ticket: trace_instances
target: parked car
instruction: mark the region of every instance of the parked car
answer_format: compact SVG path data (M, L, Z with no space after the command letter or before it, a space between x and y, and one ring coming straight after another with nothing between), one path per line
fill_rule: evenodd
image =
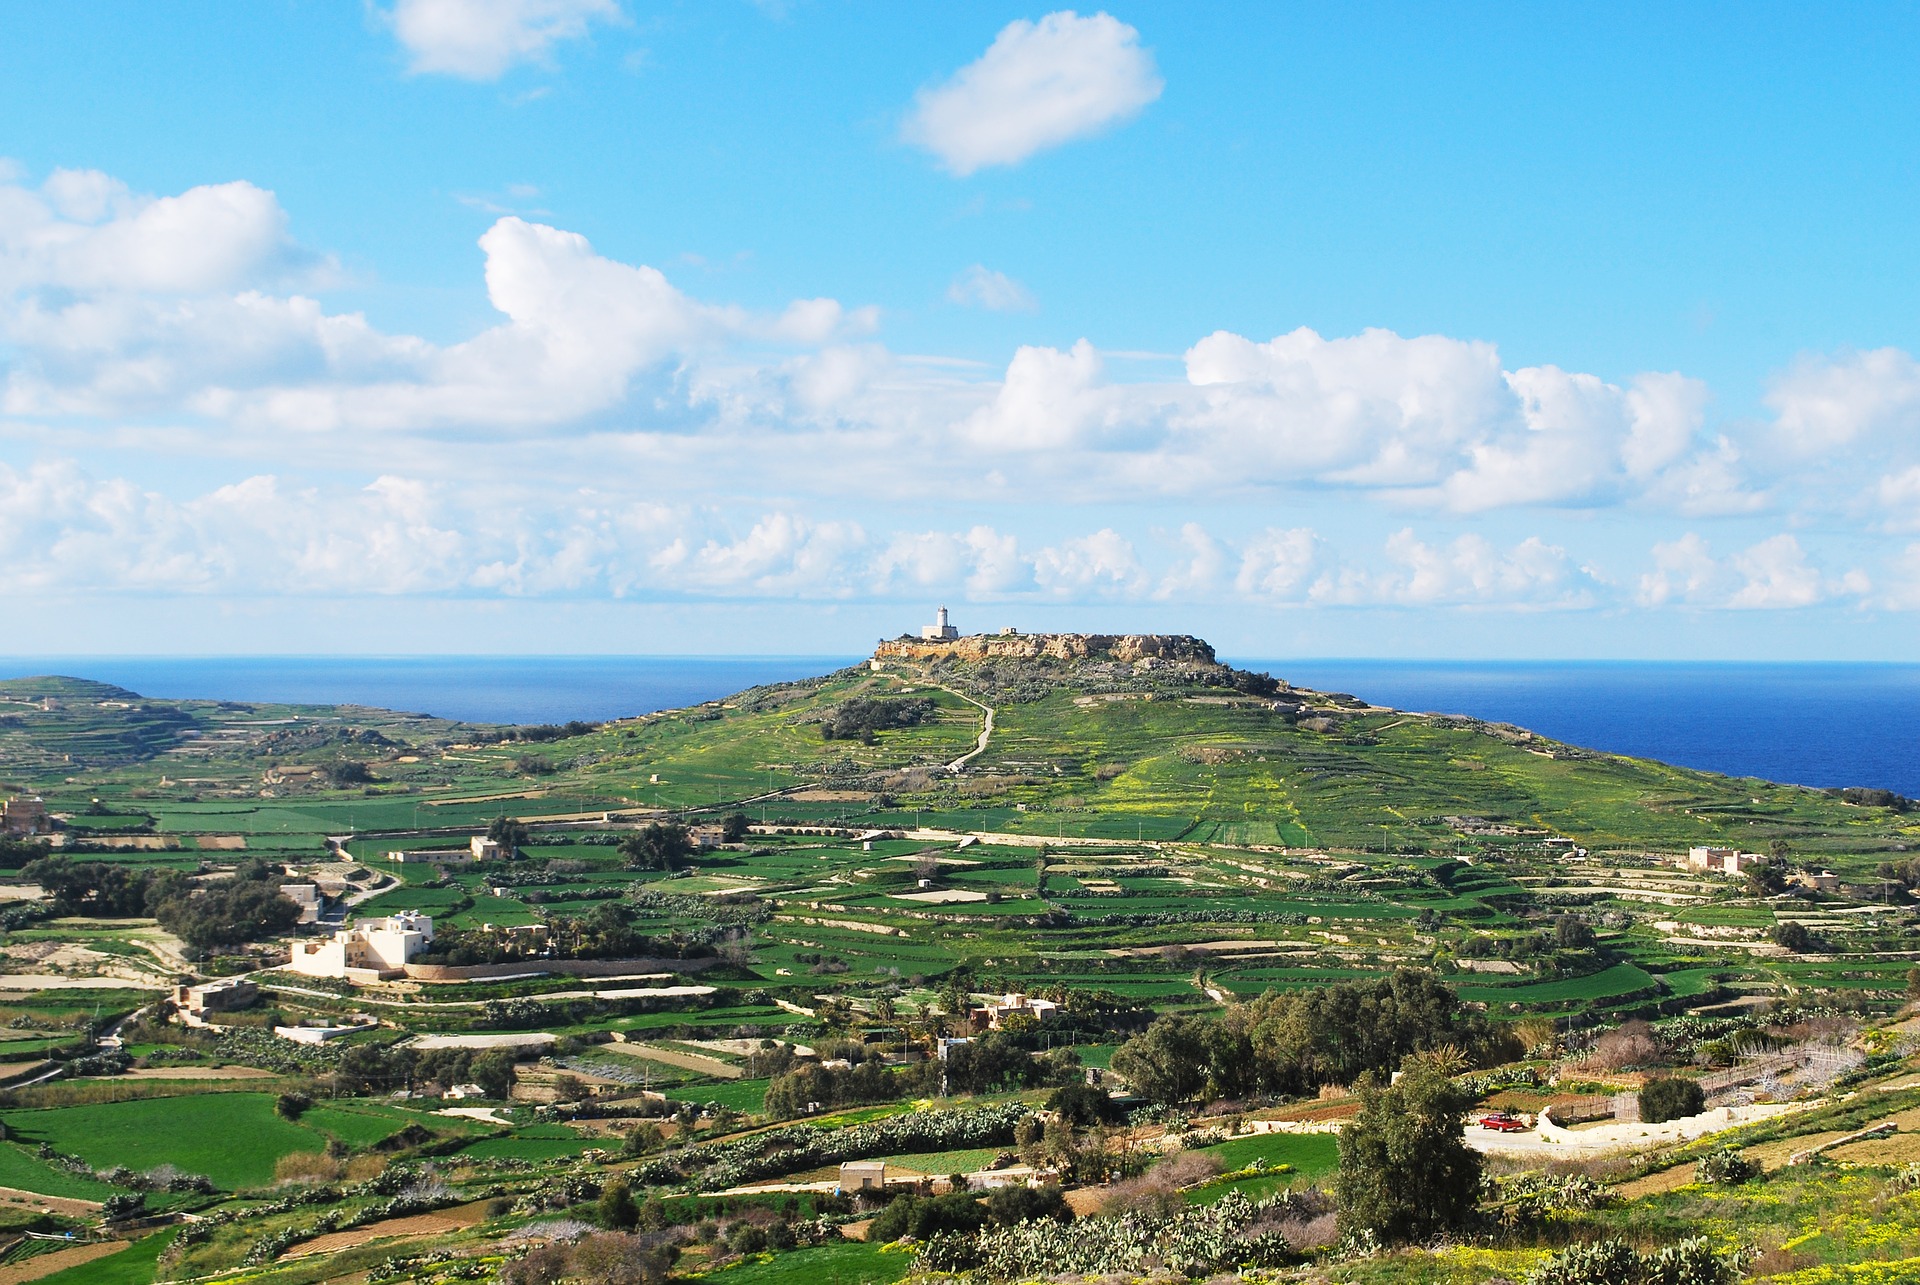
M1524 1132L1530 1127L1522 1120L1506 1113L1496 1113L1482 1117L1479 1121L1481 1128L1502 1132Z

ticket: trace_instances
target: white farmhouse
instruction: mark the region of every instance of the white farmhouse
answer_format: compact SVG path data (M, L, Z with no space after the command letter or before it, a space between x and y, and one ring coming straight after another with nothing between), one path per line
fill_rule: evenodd
M288 968L308 976L343 979L359 982L372 981L403 974L405 965L420 955L433 940L432 919L409 910L381 919L364 919L324 940L294 942Z

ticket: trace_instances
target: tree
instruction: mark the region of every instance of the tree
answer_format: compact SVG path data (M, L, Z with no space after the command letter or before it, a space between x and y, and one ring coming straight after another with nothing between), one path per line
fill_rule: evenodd
M526 825L518 820L502 815L489 822L487 837L500 845L503 852L510 858L518 854L518 849L529 842L530 833Z
M1776 858L1749 866L1746 873L1746 887L1749 895L1757 897L1770 897L1780 894L1786 888L1786 868L1784 862Z
M1076 1081L1061 1086L1050 1095L1045 1103L1046 1109L1072 1124L1083 1127L1118 1123L1125 1119L1125 1112L1106 1090Z
M1206 1087L1208 1056L1206 1024L1194 1018L1168 1015L1156 1019L1144 1032L1126 1041L1112 1054L1112 1070L1126 1080L1135 1093L1157 1104L1172 1105L1191 1101Z
M372 783L375 779L367 764L363 761L343 758L328 766L327 774L333 784L337 786L363 785Z
M1812 935L1804 925L1798 922L1790 921L1777 924L1772 931L1773 940L1782 947L1795 953L1806 952L1813 944Z
M198 949L236 946L291 928L300 918L302 908L279 892L278 875L258 861L239 870L227 880L201 888L179 877L162 876L154 880L148 891L149 909L162 926Z
M1560 915L1555 923L1555 941L1558 948L1564 950L1581 950L1593 947L1597 939L1592 927L1577 915Z
M1645 1123L1659 1123L1699 1115L1705 1108L1704 1090L1696 1080L1663 1076L1648 1080L1642 1087L1638 1095L1641 1119Z
M745 813L735 812L726 816L722 822L722 841L729 843L739 842L746 838L749 832L750 820Z
M1346 1231L1369 1231L1387 1242L1421 1241L1467 1224L1474 1215L1481 1179L1481 1159L1464 1141L1463 1116L1474 1101L1432 1059L1410 1059L1397 1084L1384 1088L1370 1072L1358 1081L1361 1112L1339 1135L1340 1166L1336 1180L1341 1222Z
M509 1098L516 1078L515 1061L511 1051L504 1049L494 1049L476 1056L470 1065L471 1082L479 1086L487 1098L505 1101Z
M598 1219L602 1226L610 1230L630 1231L639 1223L640 1211L627 1184L621 1181L609 1182L602 1190L597 1207Z
M687 827L676 822L661 823L656 820L621 842L619 849L629 867L634 869L671 871L679 869L694 849Z
M312 1098L304 1093L290 1091L277 1096L275 1107L276 1113L288 1121L297 1121L305 1111L312 1106Z

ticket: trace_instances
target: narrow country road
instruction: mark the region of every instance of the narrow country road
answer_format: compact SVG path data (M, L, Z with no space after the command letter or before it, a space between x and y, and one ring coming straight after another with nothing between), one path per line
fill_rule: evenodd
M957 774L962 770L967 762L982 753L988 746L995 724L996 710L949 687L941 685L942 689L984 711L983 726L973 750L948 764L945 770Z

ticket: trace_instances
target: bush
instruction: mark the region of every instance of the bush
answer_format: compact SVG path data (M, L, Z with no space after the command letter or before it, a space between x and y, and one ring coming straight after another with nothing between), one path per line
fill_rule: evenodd
M109 1222L121 1221L142 1216L146 1211L146 1198L144 1194L136 1193L119 1193L108 1197L102 1207L103 1218Z
M964 1192L954 1192L943 1196L924 1198L909 1194L899 1196L873 1220L867 1237L871 1242L886 1243L908 1237L923 1241L938 1233L947 1232L961 1233L977 1231L986 1225L989 1213L975 1198Z
M1695 1165L1696 1180L1703 1183L1722 1185L1738 1185L1759 1176L1760 1166L1730 1146L1704 1156Z
M1639 1101L1641 1120L1645 1123L1659 1123L1699 1115L1705 1108L1705 1094L1697 1081L1676 1077L1657 1077L1648 1081L1640 1090Z
M312 1098L307 1094L295 1091L280 1094L276 1099L275 1108L277 1114L288 1121L297 1121L312 1105Z
M1007 1226L1036 1219L1049 1219L1059 1222L1072 1222L1074 1215L1060 1188L1051 1184L1038 1187L1011 1186L995 1189L988 1198L988 1214L996 1224Z
M1620 1240L1607 1240L1572 1246L1550 1257L1525 1278L1525 1285L1734 1285L1740 1274L1733 1261L1713 1251L1704 1238L1694 1238L1643 1256Z

